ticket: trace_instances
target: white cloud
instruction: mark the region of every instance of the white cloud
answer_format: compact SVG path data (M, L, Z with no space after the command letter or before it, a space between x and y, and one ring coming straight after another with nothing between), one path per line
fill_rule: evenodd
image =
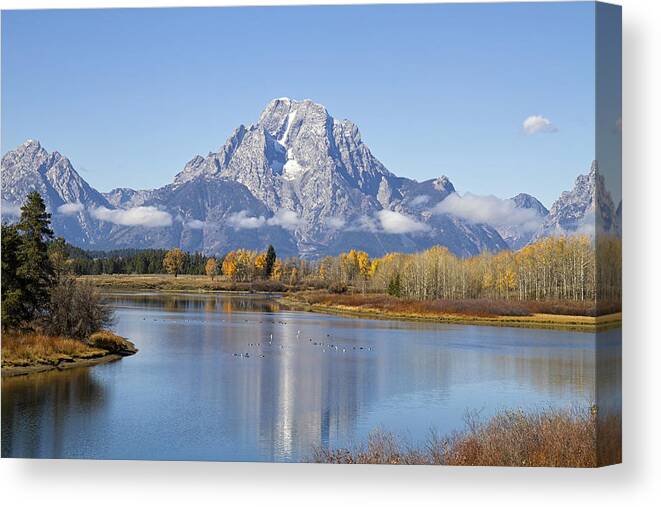
M531 232L537 229L542 223L542 218L534 209L524 208L517 208L514 202L508 199L504 200L494 196L479 196L468 193L463 196L453 193L432 208L432 212L438 214L447 213L474 223L487 224L495 227L504 226L516 227L523 232Z
M255 229L261 227L266 224L266 219L262 216L257 217L249 216L247 211L243 210L242 211L229 215L227 219L228 224L236 229Z
M82 203L78 202L69 202L71 203L66 203L62 205L57 208L57 212L64 215L72 215L83 211L84 207Z
M305 222L293 211L284 209L279 209L275 215L267 220L267 225L274 225L282 227L288 230L294 230Z
M20 206L13 204L9 203L8 201L2 200L0 204L1 210L1 216L20 216Z
M412 218L401 213L389 210L382 210L377 213L382 228L384 232L394 234L400 234L422 232L428 231L431 228L426 224L419 222Z
M285 209L280 209L271 217L267 219L263 216L250 216L247 211L243 210L239 212L230 215L227 220L228 224L236 229L256 229L266 225L273 226L279 226L288 230L294 230L298 227L303 224L303 220L293 211Z
M373 232L374 233L379 232L379 226L376 220L371 217L367 216L360 216L356 221L356 222L346 229L349 231L353 231L357 230Z
M142 206L126 209L110 209L103 207L94 208L90 210L91 215L100 220L110 222L119 225L157 227L170 226L172 223L172 215L153 206Z
M526 134L530 135L538 133L554 133L558 131L557 127L547 118L543 116L539 115L533 115L526 118L523 122L523 129Z
M430 200L430 196L425 194L423 194L417 196L410 201L410 205L413 206L419 206L423 204L425 204Z
M188 228L195 229L203 229L205 225L205 222L200 220L194 219L185 222L185 224Z
M326 225L331 229L336 230L341 228L345 226L346 222L342 217L331 217L326 220Z

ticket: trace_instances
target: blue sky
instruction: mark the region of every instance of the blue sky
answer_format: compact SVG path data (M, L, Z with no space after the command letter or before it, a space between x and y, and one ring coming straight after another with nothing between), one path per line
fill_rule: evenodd
M259 8L147 9L16 11L2 12L2 154L29 138L38 138L46 149L63 152L88 182L103 192L115 187L151 188L167 184L192 156L217 150L237 125L253 123L269 100L276 97L309 98L325 105L334 117L354 120L375 156L396 174L422 180L446 174L460 191L508 197L524 191L539 197L547 206L582 173L586 173L594 156L594 6L593 2L538 4L473 4ZM522 122L531 115L545 117L552 126L533 121L540 131L526 135Z

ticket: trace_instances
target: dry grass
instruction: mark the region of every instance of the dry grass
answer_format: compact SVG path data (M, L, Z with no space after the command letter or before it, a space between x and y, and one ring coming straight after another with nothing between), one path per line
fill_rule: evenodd
M423 315L445 315L449 314L476 317L519 316L531 316L535 314L545 314L594 317L596 313L594 302L578 301L530 301L508 300L475 299L455 300L418 300L398 298L384 294L332 294L325 291L312 291L304 293L296 293L295 298L310 304L350 307L361 309L379 310L393 313ZM614 307L602 307L612 313L618 310Z
M400 440L391 433L376 431L369 436L366 446L355 449L315 449L311 461L319 463L368 464L429 464L472 466L582 467L593 467L621 462L621 417L615 416L600 418L589 409L581 411L558 411L554 410L532 413L525 413L518 411L506 411L483 423L473 417L468 417L466 430L446 437L440 437L433 432L423 447L415 448Z
M75 339L60 337L55 337L38 334L16 334L4 333L2 337L2 366L18 366L51 365L57 364L63 361L72 361L76 359L90 359L106 355L107 351L94 347Z
M82 280L88 281L97 287L104 288L135 290L193 291L242 291L273 292L283 292L288 289L279 282L267 280L257 280L251 283L243 282L235 282L217 277L212 281L209 276L193 275L180 275L176 277L169 275L127 275L119 274L117 275L87 275L78 277Z
M108 352L120 354L134 354L137 350L132 342L107 330L102 330L91 335L88 340L90 346L108 351Z

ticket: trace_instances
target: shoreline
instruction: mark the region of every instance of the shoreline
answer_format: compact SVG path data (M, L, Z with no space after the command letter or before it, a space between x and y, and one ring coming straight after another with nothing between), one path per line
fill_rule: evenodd
M113 353L108 353L99 357L91 358L81 358L68 361L63 360L55 364L38 364L23 366L2 366L1 371L1 377L4 378L34 374L57 370L61 371L74 368L83 367L88 367L111 362L121 359L126 356Z
M277 296L277 302L287 308L303 311L341 315L349 317L385 320L418 321L459 325L472 325L591 332L603 331L621 326L622 314L618 312L594 317L583 315L571 315L548 313L534 313L530 315L514 316L503 315L479 316L454 313L419 313L394 311L373 306L355 306L339 304L313 303L300 299L297 295L306 293L282 285L268 289L259 284L231 282L219 279L212 281L207 277L199 275L181 275L176 278L169 275L85 275L78 278L91 282L101 290L109 292L124 291L129 292L147 291L166 294L171 293L250 295Z
M103 330L92 334L86 342L79 341L71 338L31 334L3 336L1 378L41 373L56 370L63 370L80 367L88 367L115 361L136 354L138 350L132 342L109 331Z
M358 318L369 318L381 320L416 321L446 324L543 329L588 332L594 332L603 331L621 326L621 312L604 315L598 317L546 314L539 313L528 316L504 316L482 317L452 314L410 314L379 309L353 306L309 303L286 296L278 300L281 304L305 311L318 313L333 314Z

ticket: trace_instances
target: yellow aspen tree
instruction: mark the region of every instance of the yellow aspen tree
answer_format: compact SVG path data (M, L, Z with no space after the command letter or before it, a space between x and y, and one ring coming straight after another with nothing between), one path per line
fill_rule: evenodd
M237 270L237 256L236 252L232 251L225 256L222 265L222 271L225 276L232 280L236 280Z
M163 266L167 273L172 274L176 278L183 268L186 256L186 255L180 248L175 248L170 250L165 254L163 262Z
M210 277L213 282L215 276L216 276L218 269L218 263L214 257L208 259L205 265L205 271L206 275Z

